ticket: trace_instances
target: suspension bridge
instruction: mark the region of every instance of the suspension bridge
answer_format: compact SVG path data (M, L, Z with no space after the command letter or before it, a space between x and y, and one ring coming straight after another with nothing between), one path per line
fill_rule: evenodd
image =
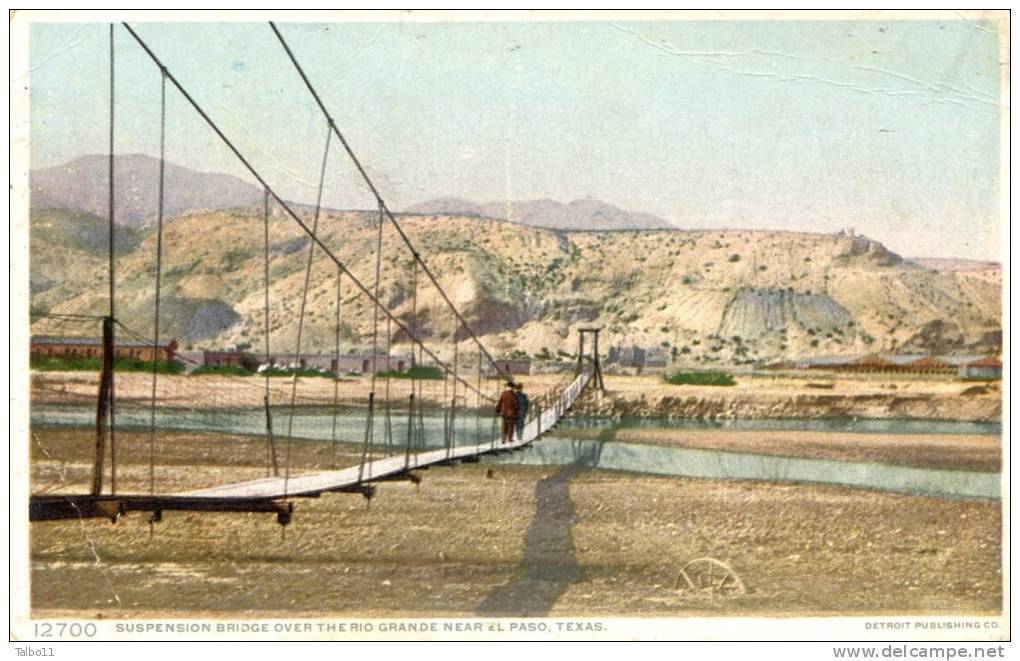
M515 379L490 353L392 213L276 24L270 23L268 35L274 37L323 116L325 137L315 208L310 222L295 211L294 205L282 198L131 25L122 23L129 44L141 48L153 64L160 83L158 204L155 230L153 331L150 337L124 324L116 315L116 238L114 145L115 49L117 26L109 27L109 306L104 315L78 315L101 322L103 351L95 419L95 442L91 489L86 493L37 494L29 496L30 521L107 517L114 521L131 511L151 512L150 522L160 521L164 511L231 512L274 512L281 526L290 523L296 498L318 497L327 493L355 493L371 499L379 482L402 480L420 482L421 472L431 467L478 461L484 455L520 451L556 426L591 385L604 390L599 360L598 329L581 328L575 376L562 390L542 398L513 440L500 439L493 424L491 439L457 443L457 420L467 409L466 393L474 398L476 412L493 407L496 399L482 389L483 361L496 385ZM168 89L176 90L263 190L263 216L264 360L270 364L270 208L272 204L306 236L308 248L293 351L295 365L300 360L313 261L322 256L335 267L334 354L337 359L334 380L338 380L341 349L341 290L345 286L369 301L372 320L371 353L363 432L361 439L338 439L334 413L333 443L360 443L360 458L356 465L292 474L291 449L300 378L292 377L285 428L274 432L268 375L265 380L266 474L264 478L172 493L161 493L156 480L157 451L155 442L159 371L153 350L148 445L148 493L118 492L115 357L117 332L125 333L155 349L160 346ZM319 233L327 166L335 139L374 198L377 229L371 283L359 279ZM406 438L394 439L388 382L383 395L377 388L381 366L389 357L395 330L411 344L411 386L406 408ZM402 313L385 305L380 282L384 227L391 226L400 242L392 248L411 257L410 308ZM452 324L449 349L442 358L439 350L427 345L427 333L419 324L418 295L423 286L435 288ZM443 381L441 438L427 440L423 418L422 378L415 378L415 366L437 367ZM460 342L473 344L477 352L477 374L469 375L461 355ZM593 337L593 348L585 354L585 336ZM339 404L334 387L333 409Z

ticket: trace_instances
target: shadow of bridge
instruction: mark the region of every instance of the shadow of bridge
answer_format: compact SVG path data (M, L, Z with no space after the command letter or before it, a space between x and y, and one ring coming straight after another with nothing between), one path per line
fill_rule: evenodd
M475 610L477 615L506 617L523 616L545 616L564 592L581 576L575 557L571 531L576 519L569 493L569 483L574 476L586 468L597 466L603 445L601 441L576 441L571 443L575 459L551 476L540 480L536 486L534 515L525 535L525 543L521 563L514 578L489 593Z

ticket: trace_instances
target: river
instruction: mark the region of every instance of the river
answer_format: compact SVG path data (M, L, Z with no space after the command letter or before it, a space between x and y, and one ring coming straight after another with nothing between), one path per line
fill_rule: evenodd
M525 450L509 455L484 457L486 462L534 465L573 466L658 475L698 478L829 484L907 494L959 498L996 499L1000 497L1000 473L910 467L868 462L854 462L648 445L637 443L568 438L553 431ZM581 417L564 419L558 429L590 429L597 437L601 431L633 427L674 429L678 432L708 429L814 431L845 434L849 443L854 433L913 434L974 434L994 436L1002 433L998 423L952 421L852 419L686 421L682 420L605 420ZM341 410L336 414L320 409L296 408L291 422L290 409L282 407L273 409L275 434L313 440L330 440L335 436L341 439L364 439L365 411ZM156 411L156 427L161 430L190 431L258 435L265 434L265 416L262 410L218 410L162 409ZM41 406L31 409L32 425L84 427L94 423L94 409L82 406ZM495 427L492 416L467 413L454 418L454 445L476 444L493 438ZM392 446L396 452L407 442L407 411L391 410L388 432L383 409L375 422L373 443L378 447ZM141 408L120 408L116 414L119 429L146 429L149 424L149 411ZM442 446L444 418L437 410L420 415L430 446Z

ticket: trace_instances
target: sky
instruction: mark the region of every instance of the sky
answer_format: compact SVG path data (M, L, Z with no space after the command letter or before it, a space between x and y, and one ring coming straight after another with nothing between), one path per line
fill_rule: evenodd
M959 17L940 20L594 20L582 21L279 23L281 31L392 210L435 197L461 197L481 202L551 198L563 202L591 196L624 208L657 214L681 228L752 228L831 232L850 227L909 257L1000 258L1000 44L994 23ZM313 203L327 135L326 123L267 23L146 23L132 25L175 76L283 198ZM30 29L31 167L46 167L107 150L109 99L109 24L34 23ZM122 26L114 31L116 78L116 152L159 155L160 72ZM255 183L175 89L167 89L167 159L194 170L230 172ZM337 208L371 208L375 203L334 140L328 158L324 204Z

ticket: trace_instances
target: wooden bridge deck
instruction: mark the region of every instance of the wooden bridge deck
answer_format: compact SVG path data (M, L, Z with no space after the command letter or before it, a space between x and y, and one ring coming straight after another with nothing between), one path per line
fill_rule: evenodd
M532 442L548 431L569 411L591 379L591 373L585 372L578 376L561 394L552 408L544 411L525 426L522 438L508 444L500 444L498 437L487 443L396 455L368 462L340 470L294 475L289 478L273 477L220 486L178 494L185 498L259 499L275 500L289 497L314 496L327 492L349 489L365 483L389 479L415 469L522 447Z
M486 443L391 456L341 470L295 475L288 479L277 477L225 485L171 495L111 494L51 494L30 496L29 519L35 521L104 517L116 521L120 516L133 511L147 511L152 513L151 521L161 521L163 512L175 510L217 512L276 512L279 523L286 525L290 520L293 504L286 499L293 497L315 497L328 492L359 492L369 498L374 492L373 482L400 479L416 479L412 471L449 462L464 461L487 454L508 451L526 446L551 429L571 408L594 376L590 373L582 373L558 397L552 408L542 411L524 427L523 438L507 444L501 444L498 438Z

